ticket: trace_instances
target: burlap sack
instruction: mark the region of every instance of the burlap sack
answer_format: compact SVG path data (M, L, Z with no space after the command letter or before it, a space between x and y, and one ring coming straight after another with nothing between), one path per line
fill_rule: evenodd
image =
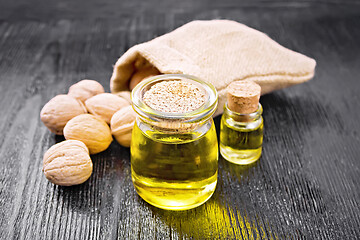
M151 66L157 69L162 73L178 73L194 75L213 84L219 93L219 106L215 115L221 114L226 100L226 87L233 81L246 79L256 81L262 88L262 94L304 82L309 80L313 77L316 64L315 60L281 46L263 33L239 23L228 20L213 20L209 21L194 21L184 25L171 32L144 43L133 46L116 62L110 82L111 92L116 92L129 89L129 82L134 74L144 72Z

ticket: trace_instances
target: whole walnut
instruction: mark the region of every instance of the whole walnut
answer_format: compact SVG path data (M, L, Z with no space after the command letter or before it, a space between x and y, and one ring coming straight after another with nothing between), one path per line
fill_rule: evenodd
M152 66L147 66L145 67L140 69L135 72L131 78L129 84L129 89L132 90L133 90L136 85L144 79L149 77L161 74L158 69Z
M43 171L47 179L51 182L58 185L67 186L75 185L80 184L86 181L92 174L93 166L88 150L86 146L83 142L75 140L67 140L62 142L61 142L54 145L48 149L43 158Z
M73 118L65 125L64 130L64 135L65 139L69 140L69 139L82 141L88 148L91 154L95 154L106 150L113 140L110 129L107 123L99 117L89 114L82 114Z
M126 100L123 98L110 93L103 93L92 97L85 101L85 103L86 107L91 114L101 117L104 121L105 120L109 125L111 118L115 112L124 107L129 105L130 103Z
M131 92L129 91L119 91L121 92L112 93L118 96L123 98L129 102L130 105L132 103L131 98Z
M131 105L121 109L114 114L111 120L111 131L115 138L119 144L125 147L129 147L131 142L131 138L132 130L136 117L136 114Z
M77 99L83 102L95 95L100 94L105 92L103 86L98 82L94 80L90 80L86 79L78 82L79 83L74 84L69 88L68 95Z
M46 104L45 104L40 113L41 120L50 131L56 134L61 135L63 134L63 129L66 123L72 118L81 114L87 113L86 107L82 103L82 102L70 96L66 95L58 95L53 98Z

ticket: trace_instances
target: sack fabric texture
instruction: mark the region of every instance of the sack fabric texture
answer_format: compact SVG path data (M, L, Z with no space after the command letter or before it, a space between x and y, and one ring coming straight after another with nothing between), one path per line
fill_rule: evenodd
M314 75L316 61L313 59L283 47L263 33L240 23L228 20L209 20L207 21L193 21L182 26L171 32L144 43L133 46L119 58L115 65L110 82L110 88L113 93L129 89L129 82L134 73L150 66L154 67L164 74L187 74L196 76L214 85L219 95L219 104L215 116L223 113L223 106L226 101L226 88L231 82L239 80L251 80L261 85L261 95L310 80Z

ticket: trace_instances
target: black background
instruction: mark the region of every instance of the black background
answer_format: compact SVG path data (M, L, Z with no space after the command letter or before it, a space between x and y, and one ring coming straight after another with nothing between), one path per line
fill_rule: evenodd
M0 3L0 225L0 239L225 239L360 239L359 167L359 146L360 6L359 1L204 1L143 1L139 0L83 1L2 1ZM121 147L114 141L106 152L92 156L94 171L90 179L82 185L71 187L59 187L48 182L41 171L43 154L53 144L64 139L50 133L38 118L43 105L56 94L66 93L69 86L83 78L94 79L102 83L108 92L113 63L130 47L170 31L194 19L212 19L217 18L233 19L264 32L284 46L317 59L316 76L312 81L263 96L261 102L264 108L265 130L262 159L254 166L244 167L233 165L220 158L218 186L214 195L207 203L193 210L178 212L164 211L151 206L138 197L131 183L129 149Z

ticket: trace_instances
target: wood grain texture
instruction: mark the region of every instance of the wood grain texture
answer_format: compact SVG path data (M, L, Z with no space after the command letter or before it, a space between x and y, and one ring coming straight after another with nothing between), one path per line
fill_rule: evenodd
M0 3L0 165L0 239L360 239L360 163L359 112L360 40L360 4L356 1L188 1L95 1L62 1L54 2L21 0ZM84 78L99 80L108 91L113 64L129 47L165 33L191 20L224 18L236 20L266 33L282 45L317 59L316 77L310 82L263 96L261 102L264 108L265 132L262 159L253 166L244 167L233 165L220 158L218 184L215 194L207 203L193 210L178 212L160 210L144 202L136 193L131 183L129 150L113 142L107 151L93 156L94 172L88 181L81 185L72 187L58 187L48 182L41 171L43 154L49 147L63 138L50 133L39 120L39 113L43 105L56 94L65 93L70 85Z

